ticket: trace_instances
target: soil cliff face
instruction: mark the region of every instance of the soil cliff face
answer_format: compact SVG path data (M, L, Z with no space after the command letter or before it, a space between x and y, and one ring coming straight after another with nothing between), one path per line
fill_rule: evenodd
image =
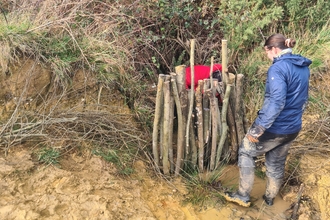
M95 110L104 110L108 106L119 105L121 109L126 114L128 110L120 94L113 88L106 88L99 84L93 75L82 70L77 70L70 78L66 78L67 83L67 87L65 88L58 84L61 79L53 74L50 69L31 59L22 60L14 66L10 66L6 74L0 75L0 107L1 119L5 119L11 116L16 107L29 111L42 111L46 114L53 109L60 111L66 110L72 108L76 111Z

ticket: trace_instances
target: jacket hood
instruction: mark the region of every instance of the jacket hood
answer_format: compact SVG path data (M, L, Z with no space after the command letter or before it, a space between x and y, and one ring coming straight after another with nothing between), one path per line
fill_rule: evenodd
M274 59L273 63L275 63L282 60L284 61L293 63L294 65L301 66L306 66L308 67L312 62L311 60L300 55L296 54L291 54L291 53L289 54L285 54L279 57L275 58Z

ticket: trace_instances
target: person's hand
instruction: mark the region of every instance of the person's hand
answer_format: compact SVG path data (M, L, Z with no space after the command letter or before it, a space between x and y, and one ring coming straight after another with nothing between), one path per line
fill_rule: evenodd
M258 138L264 133L265 129L264 127L263 129L263 127L259 125L253 124L249 130L248 131L246 135L246 136L250 142L256 143L259 142Z

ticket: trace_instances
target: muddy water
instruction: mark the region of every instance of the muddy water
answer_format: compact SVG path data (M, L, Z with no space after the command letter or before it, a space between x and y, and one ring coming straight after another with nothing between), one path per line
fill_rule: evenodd
M234 220L247 220L251 219L268 220L279 220L286 219L290 216L287 211L290 207L291 203L283 200L280 195L276 197L274 206L270 207L265 204L262 199L266 186L265 180L256 177L253 190L251 191L252 206L248 208L242 207L233 203L222 204L218 206L216 204L212 207L193 207L190 205L184 205L179 201L184 198L179 195L187 195L187 191L182 181L178 179L164 185L160 182L156 184L153 180L140 173L140 177L144 179L144 184L143 197L147 202L156 219L165 220L171 219L200 220L211 220L215 219ZM239 174L237 166L229 166L224 169L223 175L221 175L220 180L224 187L230 188L235 185L237 186ZM139 163L136 168L139 170L145 165ZM202 177L207 179L207 174Z
M279 194L274 201L274 205L270 207L263 202L262 196L264 195L266 187L266 180L259 178L256 175L253 188L251 194L251 199L252 205L248 208L244 208L238 205L231 203L227 205L231 210L234 210L236 217L241 217L245 219L270 219L274 220L287 219L289 213L288 213L291 203L283 200ZM229 166L225 168L223 177L221 175L221 181L225 187L229 188L233 186L238 187L239 175L239 170L237 166Z

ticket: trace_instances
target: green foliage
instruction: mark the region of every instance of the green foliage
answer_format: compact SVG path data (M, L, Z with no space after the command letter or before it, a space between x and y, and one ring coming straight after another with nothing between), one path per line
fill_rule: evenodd
M225 1L220 3L218 12L217 10L217 15L221 24L221 29L224 34L224 38L229 41L229 47L231 51L230 60L234 60L239 59L239 57L248 50L253 49L257 45L263 40L263 30L271 24L278 21L282 17L282 13L283 9L281 7L267 1L260 0L252 1L246 1L233 0L229 1Z
M284 26L283 28L288 31L297 31L303 34L306 30L317 31L327 23L329 19L330 15L330 6L329 1L325 0L286 0L282 0L278 3L282 5L285 13Z
M59 163L60 151L57 149L53 148L49 148L45 147L46 148L42 148L38 153L38 161L46 165L57 165Z

